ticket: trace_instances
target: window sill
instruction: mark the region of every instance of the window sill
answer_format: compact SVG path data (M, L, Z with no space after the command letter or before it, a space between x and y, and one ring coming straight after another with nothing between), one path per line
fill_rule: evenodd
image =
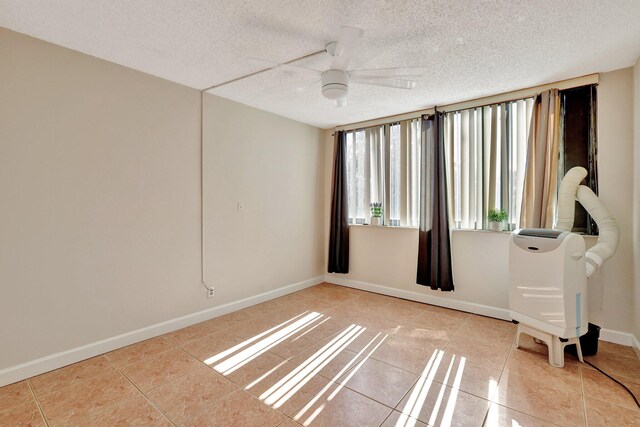
M349 224L349 227L364 228L387 229L415 230L418 231L419 229L418 227L402 226L376 225L366 224ZM469 232L474 233L490 233L507 234L511 234L511 231L499 231L476 229L451 229L450 228L451 232L457 233L461 232L465 233Z
M419 227L400 226L376 225L366 224L349 224L349 227L354 227L357 229L373 228L374 229L392 229L409 230L413 230L418 231ZM510 234L513 232L508 230L501 231L497 231L480 229L449 229L453 233L481 233L488 234ZM584 238L588 240L597 240L598 236L597 235L593 235L579 234Z
M510 234L513 232L508 230L500 231L489 230L481 229L451 229L451 231L456 233L461 232L468 233L466 232L475 233L489 233L506 234Z
M349 224L349 227L364 228L388 229L393 229L414 230L418 230L418 227L402 226L377 225L365 224Z

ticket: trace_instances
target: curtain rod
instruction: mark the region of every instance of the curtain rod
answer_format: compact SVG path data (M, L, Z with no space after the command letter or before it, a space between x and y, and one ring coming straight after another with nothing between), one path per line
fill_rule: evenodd
M516 90L473 99L445 105L441 106L437 106L438 111L445 112L449 112L512 101L530 97L540 92L553 88L561 90L592 84L598 84L600 75L596 73L578 77ZM434 114L436 106L406 113L378 118L366 121L343 125L335 127L333 131L362 129L396 121L408 120L414 118L418 118L426 114Z

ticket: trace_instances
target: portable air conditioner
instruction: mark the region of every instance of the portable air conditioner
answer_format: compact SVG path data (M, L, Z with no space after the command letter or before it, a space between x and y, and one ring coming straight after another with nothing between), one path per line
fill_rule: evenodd
M545 229L520 229L512 233L509 245L509 298L511 318L518 323L518 336L524 332L547 343L549 350L549 361L554 366L564 366L564 345L574 343L579 347L579 337L588 331L587 307L587 279L585 261L585 240L579 235L564 231Z

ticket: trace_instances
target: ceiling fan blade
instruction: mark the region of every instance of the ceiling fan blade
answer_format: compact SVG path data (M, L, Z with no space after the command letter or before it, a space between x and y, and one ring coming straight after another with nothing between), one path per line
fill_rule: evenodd
M347 106L347 97L343 97L335 100L335 103L336 107L343 107Z
M320 71L298 66L294 65L274 62L261 59L257 58L250 58L251 62L258 64L266 68L283 70L295 72L306 76L318 78L323 74Z
M339 37L335 45L332 53L333 57L331 65L331 69L347 71L346 70L351 60L356 47L364 32L362 29L343 26L341 28Z
M396 88L401 89L405 89L409 90L414 88L418 82L413 80L409 80L396 78L387 78L371 76L361 76L351 77L350 75L350 82L360 84Z
M395 67L393 68L367 69L353 70L349 71L350 77L358 77L362 76L370 78L377 77L382 77L411 78L411 77L415 78L423 76L427 73L427 67Z

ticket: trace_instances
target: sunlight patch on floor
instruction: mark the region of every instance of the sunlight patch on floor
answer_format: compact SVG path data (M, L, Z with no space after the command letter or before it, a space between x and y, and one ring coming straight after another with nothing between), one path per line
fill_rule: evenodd
M240 368L275 346L284 341L318 319L322 315L316 312L313 312L309 314L272 334L266 338L261 340L224 361L214 366L215 370L224 375L228 375Z
M261 400L275 408L279 408L286 401L329 363L366 329L357 325L351 325L321 349L260 396Z
M306 311L294 317L249 339L228 349L206 359L204 363L208 365L211 365L221 360L252 343L273 332L277 330L285 325L306 314L309 311Z

